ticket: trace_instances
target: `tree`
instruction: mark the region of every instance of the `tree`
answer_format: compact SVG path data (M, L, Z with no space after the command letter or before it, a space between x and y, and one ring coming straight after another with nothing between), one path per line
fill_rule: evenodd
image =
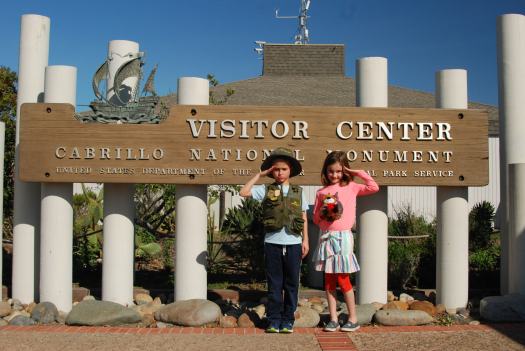
M0 115L1 121L5 123L5 142L4 165L4 195L3 199L4 221L4 237L8 239L12 239L13 219L14 178L15 147L16 129L16 111L17 89L17 73L6 67L0 65Z

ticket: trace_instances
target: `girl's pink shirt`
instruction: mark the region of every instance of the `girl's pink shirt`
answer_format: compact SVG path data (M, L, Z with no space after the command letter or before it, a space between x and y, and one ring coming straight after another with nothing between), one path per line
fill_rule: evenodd
M375 193L379 190L379 186L375 181L366 171L361 171L356 174L364 180L365 184L360 184L355 182L351 182L345 186L341 186L337 184L326 186L317 191L314 207L313 218L314 222L319 226L321 230L350 230L353 226L355 222L356 212L356 197ZM341 218L332 222L325 221L320 218L320 210L324 196L328 194L334 195L336 192L343 207L343 214Z

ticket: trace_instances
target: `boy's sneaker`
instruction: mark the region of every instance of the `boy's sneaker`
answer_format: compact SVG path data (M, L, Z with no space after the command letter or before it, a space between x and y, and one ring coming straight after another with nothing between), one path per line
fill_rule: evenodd
M279 332L285 334L289 334L293 333L293 324L288 322L287 323L283 323L281 324Z
M278 333L280 332L279 327L279 325L273 323L269 325L266 330L266 333Z
M338 330L339 328L340 327L338 322L337 321L333 321L331 320L325 325L324 330L324 331L329 332L334 332Z
M342 326L340 330L344 332L352 332L358 330L360 327L360 325L356 323L351 323L353 322L349 321L347 323Z

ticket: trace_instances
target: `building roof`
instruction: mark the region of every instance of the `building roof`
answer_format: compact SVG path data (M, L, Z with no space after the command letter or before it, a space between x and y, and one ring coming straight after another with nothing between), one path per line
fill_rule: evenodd
M344 46L339 44L312 45L278 44L264 44L264 51L263 76L225 84L210 88L216 99L220 100L225 96L228 89L232 89L236 92L226 100L225 104L230 105L308 106L356 106L355 78L345 76L344 57ZM435 108L435 94L389 85L388 94L389 107L424 108ZM469 108L487 110L489 114L489 136L497 136L499 131L498 110L496 106L473 102L469 102ZM167 105L176 104L176 95L171 95L164 98Z

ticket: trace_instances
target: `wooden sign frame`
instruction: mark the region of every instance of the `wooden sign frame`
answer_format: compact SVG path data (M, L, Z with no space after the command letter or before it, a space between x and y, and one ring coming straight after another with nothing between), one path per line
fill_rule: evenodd
M20 127L20 180L34 182L160 183L191 184L243 184L258 171L263 159L277 146L293 149L303 166L303 174L293 179L295 183L305 185L319 185L321 168L326 154L331 150L345 150L352 161L352 168L367 170L380 185L445 186L482 186L488 184L488 112L480 110L389 108L314 107L224 106L199 106L179 105L171 108L168 118L159 124L117 124L83 123L76 119L71 104L22 104Z

